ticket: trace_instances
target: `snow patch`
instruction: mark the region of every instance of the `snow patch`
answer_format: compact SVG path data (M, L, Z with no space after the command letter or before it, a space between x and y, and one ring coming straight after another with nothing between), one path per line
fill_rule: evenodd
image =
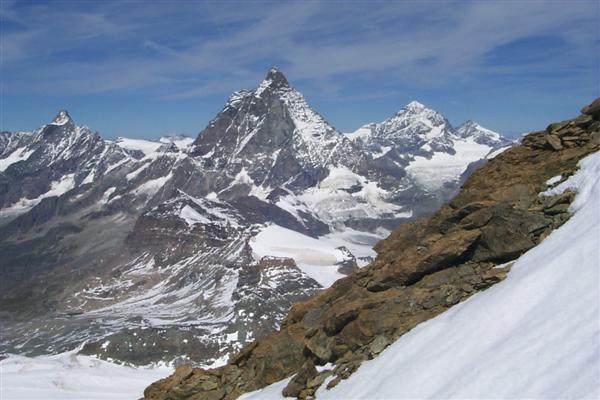
M376 255L371 247L382 238L374 234L360 232L349 229L343 232L336 232L316 239L286 228L276 225L269 225L261 230L249 243L257 260L265 256L270 256L292 258L301 270L324 287L328 287L344 275L338 272L339 265L335 264L344 260L344 253L337 247L345 246L357 257L372 257Z
M209 224L212 222L208 218L204 217L191 207L189 205L185 205L181 210L179 214L179 217L185 220L188 225L192 226L197 223L204 224Z
M429 190L435 190L439 189L447 182L451 182L457 180L466 169L470 163L484 158L491 151L489 146L476 143L473 139L469 138L463 140L458 140L454 142L454 148L457 154L453 155L443 152L435 152L429 160L425 157L417 156L406 168L407 172L417 180L421 184Z
M115 192L116 188L117 187L111 187L105 191L100 201L100 204L105 204L109 203L109 200L112 194Z
M549 186L554 186L554 185L562 180L562 175L558 175L551 178L544 183Z
M116 139L115 143L120 147L127 150L138 150L143 152L147 156L151 154L156 152L157 150L163 143L158 141L154 141L139 139L120 138L122 137Z
M0 172L4 172L9 166L17 162L26 160L33 154L34 150L29 150L25 147L21 147L16 149L6 157L0 160Z
M37 205L39 203L45 198L56 196L60 196L74 188L75 184L74 174L69 174L64 176L58 181L53 181L51 184L50 190L34 199L23 198L12 205L2 210L3 215L11 215L20 214L26 212Z
M191 146L194 141L194 139L189 137L183 136L164 136L159 139L159 143L166 144L171 143L175 144L178 149L183 150L184 150Z
M165 176L161 177L151 180L145 182L137 187L134 191L135 194L143 193L151 196L155 194L161 188L171 179L173 175L172 171Z
M506 146L495 150L492 150L487 154L485 158L489 160L494 158L497 156L512 147L510 146Z
M51 125L55 125L60 126L64 125L70 121L71 119L69 115L65 110L61 110L55 118L51 123Z

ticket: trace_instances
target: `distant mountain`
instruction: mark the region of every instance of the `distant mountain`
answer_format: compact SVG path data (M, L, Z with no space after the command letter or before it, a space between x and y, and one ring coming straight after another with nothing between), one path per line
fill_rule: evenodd
M169 136L155 141L121 138L110 141L75 123L66 111L61 111L52 122L32 132L0 133L0 253L4 256L0 268L0 304L3 329L0 351L55 352L73 348L85 341L84 353L141 364L185 356L202 364L219 360L245 344L276 329L290 306L365 265L375 256L372 246L402 222L433 213L443 201L456 192L472 161L480 162L490 151L511 143L471 123L455 130L440 114L414 102L381 124L373 124L350 136L340 133L318 114L278 69L270 69L256 90L233 93L222 110L195 139Z
M129 155L116 145L106 142L99 136L86 127L77 126L65 110L61 110L52 122L32 132L21 132L14 134L7 132L0 133L0 181L2 185L0 192L0 206L3 210L1 219L12 217L29 210L40 203L42 199L53 196L58 196L80 185L92 182L94 178L107 172L110 166L129 159Z
M245 91L233 93L225 107L199 136L194 143L195 147L194 154L202 159L204 168L224 170L232 177L244 169L255 186L267 191L271 188L284 186L295 191L312 187L327 176L330 166L343 166L352 170L368 169L368 160L350 140L338 132L322 117L311 108L300 93L291 87L283 74L275 69L271 69L264 80L254 92Z
M498 150L512 146L512 142L497 133L482 127L475 122L469 121L455 129L444 116L414 100L393 116L380 123L370 123L347 135L375 159L385 156L404 168L417 181L429 190L435 191L461 181L461 177L470 164L484 159Z
M454 131L449 122L439 113L426 107L417 101L413 101L406 106L393 116L380 123L370 123L349 136L362 143L367 149L376 148L382 150L389 147L399 153L413 153L421 150L425 152L440 151L451 151Z

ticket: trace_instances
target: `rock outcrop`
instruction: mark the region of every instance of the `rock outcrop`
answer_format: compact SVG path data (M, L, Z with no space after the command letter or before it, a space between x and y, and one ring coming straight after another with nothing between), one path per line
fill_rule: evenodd
M559 182L574 173L579 160L588 154L599 150L600 132L599 100L595 100L578 118L550 125L545 131L532 133L523 138L521 145L507 150L474 172L457 195L431 218L402 225L376 246L378 257L367 267L337 282L331 287L310 300L294 305L278 331L246 347L225 366L209 370L180 366L174 374L149 386L144 393L147 399L234 399L242 394L293 376L283 394L300 398L310 398L327 377L329 388L354 372L364 360L374 357L393 341L419 324L441 313L475 293L501 281L510 269L511 261L540 242L569 218L568 205L574 197L569 192L555 197L539 196L551 185ZM332 368L319 370L314 366L332 363Z

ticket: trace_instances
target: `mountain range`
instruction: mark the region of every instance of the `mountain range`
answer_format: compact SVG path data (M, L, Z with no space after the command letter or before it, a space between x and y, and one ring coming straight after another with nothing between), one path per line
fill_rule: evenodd
M428 218L401 225L376 245L377 257L371 264L341 279L308 300L294 304L278 330L246 346L219 368L198 368L186 363L144 389L145 400L188 399L279 399L518 398L584 398L597 398L599 364L598 245L600 170L600 99L594 100L578 117L548 125L547 129L529 134L517 145L484 164L469 177L457 195Z
M156 141L120 138L108 141L88 128L76 124L66 110L61 110L53 121L32 132L0 132L0 302L3 331L0 352L18 352L32 355L69 350L82 345L81 353L138 364L186 359L204 365L220 362L242 346L277 329L293 303L311 297L340 278L370 263L375 255L372 246L399 225L431 214L455 194L473 169L515 144L470 120L455 129L443 115L415 101L381 123L370 123L352 133L342 134L309 106L302 94L293 88L281 71L272 68L256 90L234 92L221 111L196 138L166 137Z

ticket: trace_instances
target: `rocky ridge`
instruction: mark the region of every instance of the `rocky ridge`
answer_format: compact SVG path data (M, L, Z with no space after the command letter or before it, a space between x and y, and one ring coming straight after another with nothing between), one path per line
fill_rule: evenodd
M170 376L149 386L144 397L151 399L231 399L293 375L283 395L309 399L325 381L330 388L357 369L364 360L374 357L399 336L475 293L503 279L509 270L511 261L540 242L553 230L560 226L569 218L568 207L574 197L570 192L550 197L538 195L573 174L580 159L600 149L600 98L582 110L580 117L550 125L545 131L532 133L524 137L520 145L504 152L474 172L457 195L430 218L402 225L376 246L378 257L369 266L337 282L331 287L308 301L294 305L278 331L246 347L223 367L207 370L182 365Z

